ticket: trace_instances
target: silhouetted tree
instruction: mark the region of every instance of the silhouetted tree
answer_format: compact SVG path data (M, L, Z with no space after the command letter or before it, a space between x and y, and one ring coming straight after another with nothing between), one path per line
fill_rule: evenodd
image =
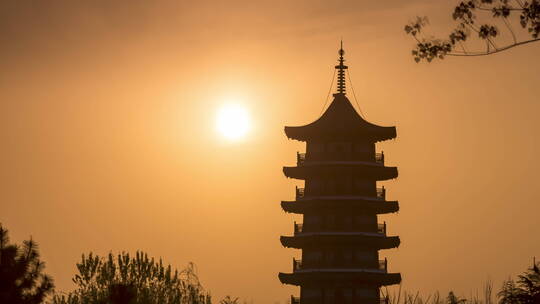
M500 300L499 304L536 304L540 303L540 274L539 263L533 262L533 266L524 273L518 276L517 283L510 279L504 282L502 289L498 294Z
M412 53L416 62L423 60L430 62L434 59L442 59L446 56L480 56L492 54L507 50L514 47L534 42L540 41L540 0L467 0L459 3L454 9L452 18L459 23L446 38L431 38L427 39L422 37L424 28L428 23L427 17L418 17L404 27L405 31L415 39L417 44ZM465 47L465 42L473 40L476 35L477 42L485 43L485 50L470 51ZM504 27L508 37L507 41L502 41L500 26ZM512 23L519 23L521 30L517 31L512 27ZM502 42L501 46L496 44Z
M22 246L9 243L8 229L3 228L0 223L0 303L19 304L31 304L42 303L48 294L52 292L54 287L52 279L47 275L43 273L44 267L44 262L40 261L37 243L31 239L24 241Z
M181 271L173 270L170 265L164 266L162 260L156 261L145 253L139 252L133 257L124 252L115 257L111 254L104 258L91 253L87 256L83 255L80 263L76 265L79 273L74 276L73 281L77 286L76 290L64 295L54 295L52 304L162 304L211 304L210 295L205 292L198 279L193 264L189 264L187 268Z

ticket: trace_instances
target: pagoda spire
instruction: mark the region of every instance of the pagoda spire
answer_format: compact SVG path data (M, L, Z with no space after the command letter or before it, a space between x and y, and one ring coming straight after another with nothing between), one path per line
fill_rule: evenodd
M349 68L344 64L344 57L345 52L343 49L343 41L341 40L340 50L338 51L339 57L339 65L334 66L338 71L337 92L337 94L346 94L346 89L345 70Z

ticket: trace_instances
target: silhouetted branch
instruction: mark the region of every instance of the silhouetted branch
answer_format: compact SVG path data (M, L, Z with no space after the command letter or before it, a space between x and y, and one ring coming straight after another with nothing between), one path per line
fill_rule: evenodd
M540 41L540 37L536 39L532 39L515 43L499 48L488 53L481 53L483 52L475 53L459 53L457 52L445 54L448 56L484 56L502 52L515 47L526 44L534 42Z
M412 54L416 62L423 60L430 62L434 59L442 59L446 56L483 56L501 52L519 46L538 41L540 33L540 0L535 0L523 2L519 0L515 0L516 6L512 5L510 0L471 0L460 2L454 9L452 16L458 23L457 27L450 33L446 39L437 38L427 39L419 37L428 22L427 17L417 17L415 21L411 22L404 27L405 32L413 37L417 44ZM502 18L502 22L512 37L513 42L502 47L498 47L495 40L500 36L500 32L494 24L478 22L477 11L492 12L490 19ZM531 39L518 40L517 36L509 21L509 16L519 13L519 23L524 31L529 35ZM477 38L486 43L486 51L467 51L463 43L472 39L471 32L475 33ZM455 49L460 47L462 52Z
M505 25L511 34L513 39L514 44L517 43L517 39L515 34L511 27L511 26L508 21L507 18L504 18L502 19Z

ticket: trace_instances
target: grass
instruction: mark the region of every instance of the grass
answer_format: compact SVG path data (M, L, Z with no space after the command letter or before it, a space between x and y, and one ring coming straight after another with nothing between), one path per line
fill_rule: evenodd
M443 296L438 292L424 296L419 293L420 292L413 293L402 290L401 284L397 290L398 291L389 292L388 287L381 290L382 294L382 298L386 298L388 304L466 304L495 304L493 293L493 286L492 282L488 280L484 285L482 295L471 295L467 298L463 298L456 296L451 290L447 296Z

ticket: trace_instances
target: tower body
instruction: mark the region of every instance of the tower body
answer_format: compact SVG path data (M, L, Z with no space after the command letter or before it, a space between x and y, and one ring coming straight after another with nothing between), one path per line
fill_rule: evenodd
M305 188L296 188L295 201L282 201L281 205L284 211L303 215L303 223L294 223L294 235L281 237L282 246L301 250L301 260L293 259L292 273L280 273L279 278L282 283L300 286L300 298L290 297L293 304L381 304L379 292L381 286L401 283L401 274L387 272L387 260L379 257L379 250L399 247L400 239L396 236L386 236L386 223L378 223L377 214L397 212L399 208L397 201L386 201L386 189L377 187L377 182L396 178L398 174L396 167L385 166L383 153L376 153L376 142L396 138L396 127L382 127L369 123L358 114L346 96L344 76L338 79L338 89L331 104L319 119L308 125L296 127L284 127L288 138L306 142L306 152L297 154L297 166L282 168L287 177L305 181ZM347 68L343 63L344 50L340 50L340 63L336 68L342 73Z

